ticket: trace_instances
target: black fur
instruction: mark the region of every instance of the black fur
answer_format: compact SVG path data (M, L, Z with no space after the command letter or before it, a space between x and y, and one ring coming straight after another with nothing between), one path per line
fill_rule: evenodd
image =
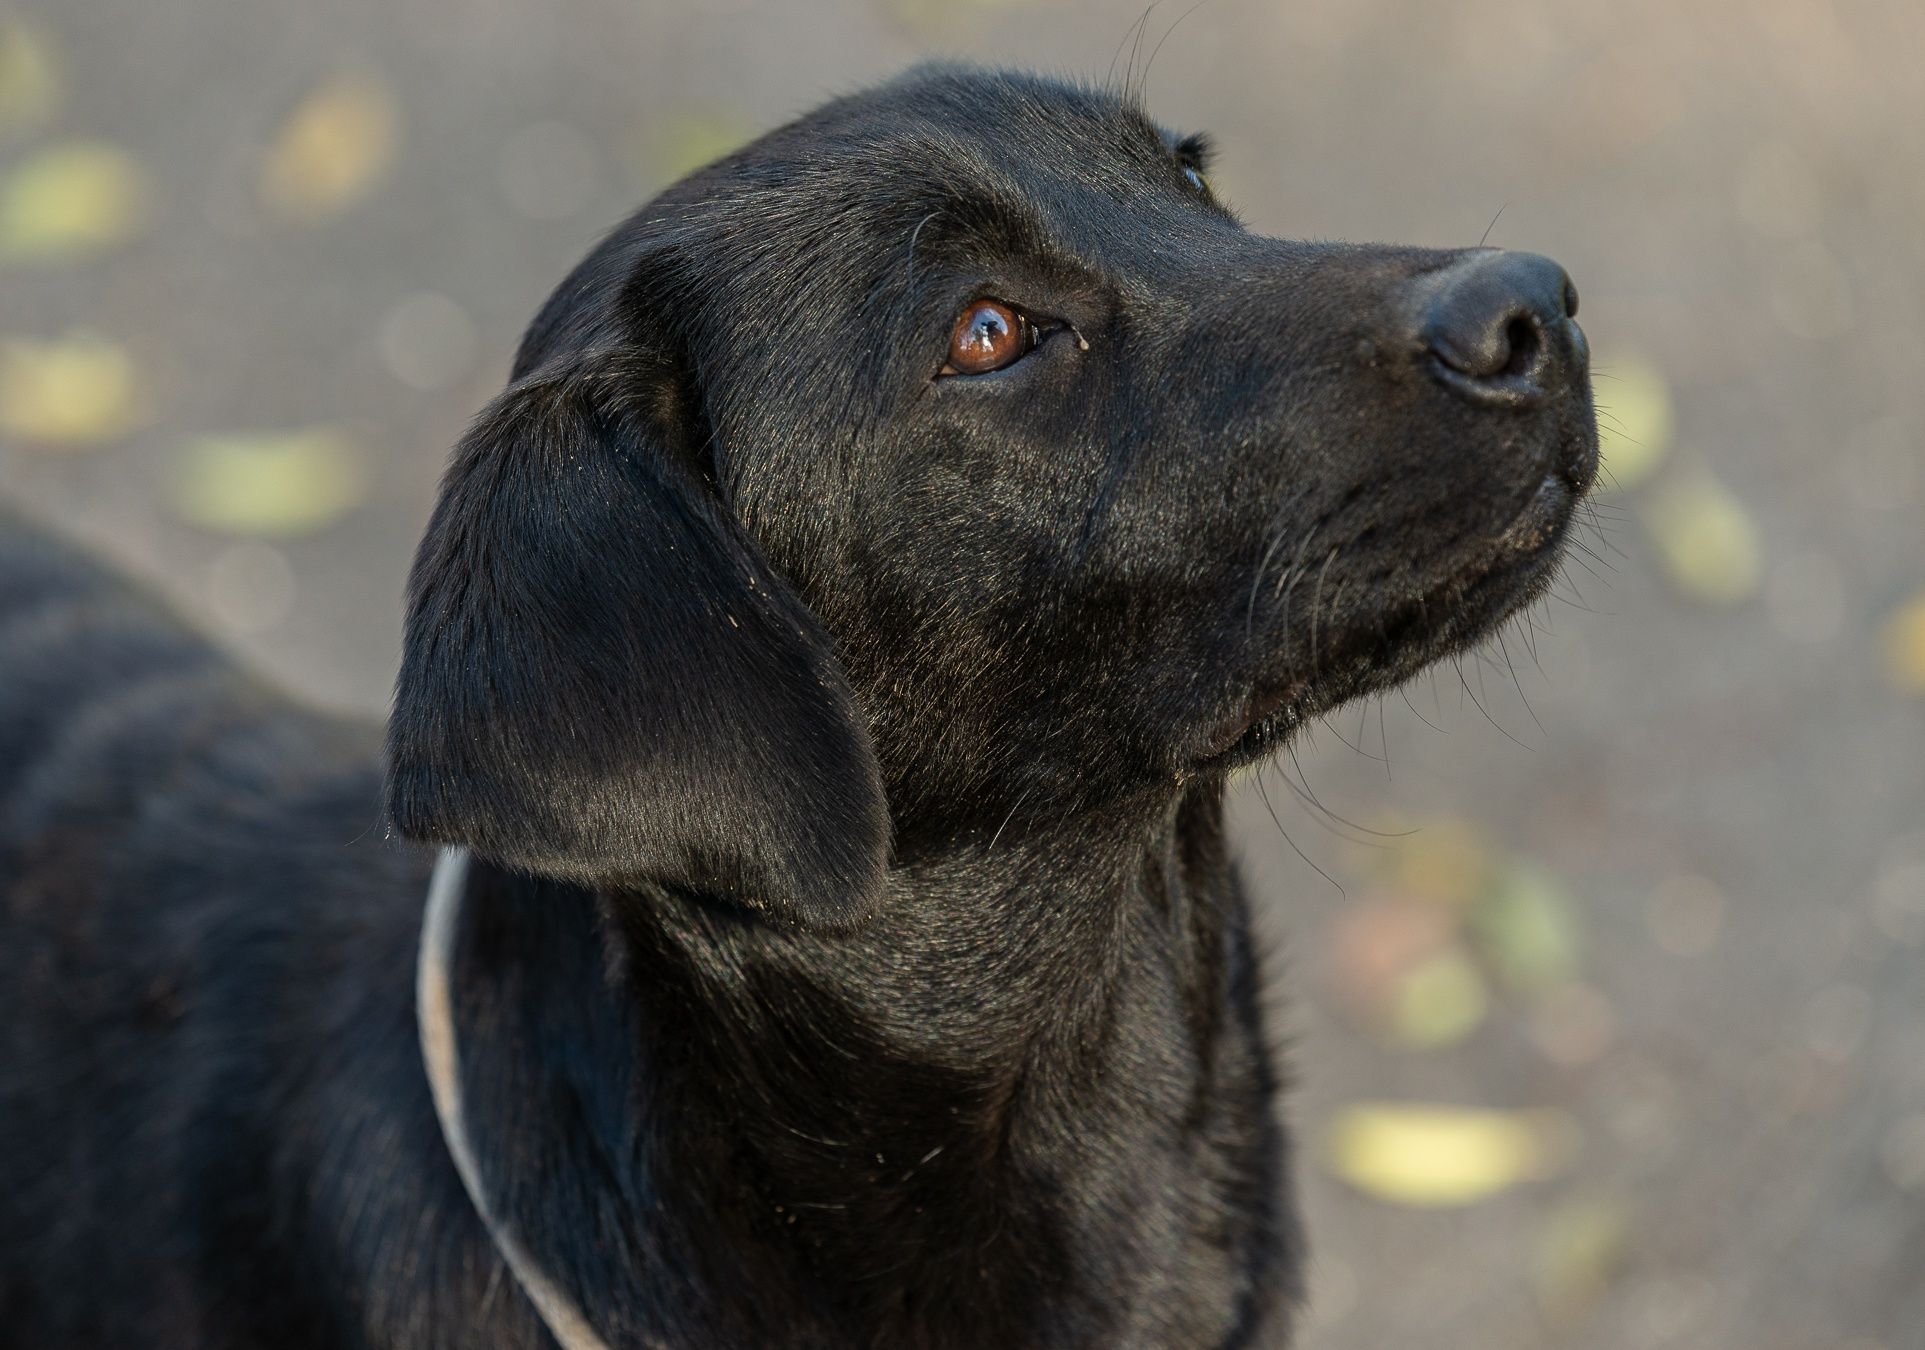
M676 1347L1222 1347L1286 1344L1303 1273L1248 920L1222 833L1224 784L1309 718L1475 641L1544 586L1596 459L1581 334L1487 255L1281 242L1251 235L1191 177L1202 153L1112 94L1014 75L939 67L828 106L664 192L564 281L529 332L512 383L459 446L415 568L386 768L387 811L402 835L476 851L451 965L461 1082L487 1203L609 1345ZM433 1115L416 1043L413 970L428 856L379 837L382 762L369 729L332 723L254 685L182 628L34 533L0 528L0 1346L539 1346L549 1341L464 1193ZM1037 349L996 375L938 377L957 313L988 295L1038 319Z
M389 809L398 829L423 841L467 843L521 870L600 886L652 880L738 899L784 920L847 924L872 914L889 854L887 809L870 740L820 627L709 493L699 490L687 450L688 419L665 358L627 351L576 354L521 379L491 407L459 447L414 569L405 653L390 736Z

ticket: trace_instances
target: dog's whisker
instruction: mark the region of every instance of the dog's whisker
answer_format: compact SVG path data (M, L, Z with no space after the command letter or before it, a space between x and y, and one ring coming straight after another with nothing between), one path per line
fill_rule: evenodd
M1433 722L1418 710L1410 698L1406 689L1400 686L1398 693L1405 703L1410 712L1433 731L1442 734L1448 734L1444 729ZM1431 682L1434 695L1434 676Z
M1615 572L1616 566L1603 557L1579 536L1574 534L1569 538L1568 542L1571 548L1581 553L1608 571Z
M1147 95L1149 75L1158 55L1173 33L1190 17L1206 4L1210 0L1196 0L1170 24L1151 52L1141 76L1142 92Z
M1347 891L1338 880L1306 854L1289 834L1270 799L1263 775L1259 772L1255 780L1258 795L1279 833L1293 853L1327 882L1336 890L1340 898L1347 898Z
M1356 740L1347 737L1340 728L1336 726L1331 717L1327 716L1321 720L1347 749L1363 758L1376 759L1374 755L1364 750L1360 743L1362 735L1362 715L1360 712L1360 729Z
M1145 90L1137 71L1137 62L1140 55L1143 41L1147 33L1147 25L1155 10L1161 7L1162 0L1152 0L1145 10L1132 38L1129 61L1126 71L1125 87L1129 101L1141 105Z
M1581 568L1588 574L1601 583L1608 584L1603 575L1596 570L1584 557L1571 557L1567 561Z
M1491 234L1502 215L1507 208L1508 202L1499 207L1479 239L1478 244L1480 248L1485 246Z
M1516 630L1535 668L1541 677L1544 673L1536 642L1537 630L1532 620L1534 605L1519 613L1513 621Z
M1501 724L1486 708L1485 703L1471 687L1469 679L1465 676L1461 660L1453 661L1463 691L1473 705L1489 724L1508 740L1526 750L1533 750L1531 746L1517 737ZM1481 685L1481 669L1477 675Z
M1373 699L1376 707L1379 727L1381 756L1385 771L1386 781L1393 781L1390 754L1388 747L1384 697L1379 695Z
M1280 520L1264 550L1254 571L1248 600L1246 605L1245 630L1246 640L1252 635L1255 606L1265 572L1276 551L1281 545L1287 533L1288 522Z
M1283 763L1278 766L1278 778L1313 814L1313 818L1347 841L1368 847L1383 847L1379 841L1404 837L1413 831L1385 831L1352 820L1336 812L1324 803L1308 782L1307 774L1292 745L1286 748ZM1297 777L1294 782L1290 776L1289 769L1295 769ZM1329 726L1328 718L1320 720L1320 725Z
M1160 4L1162 0L1149 0L1148 4L1125 31L1114 52L1105 79L1105 87L1114 87L1117 63L1126 48L1131 50L1130 65L1126 68L1118 96L1126 103L1133 100L1132 75L1136 53L1133 43L1140 43L1142 32L1148 21Z
M1540 734L1544 732L1543 725L1537 716L1518 675L1501 627L1492 635L1503 655L1505 667L1515 689L1527 712Z
M1319 628L1322 605L1322 593L1330 569L1337 557L1340 549L1333 547L1327 555L1318 575L1310 606L1310 679L1313 684L1321 677L1322 671L1319 647Z

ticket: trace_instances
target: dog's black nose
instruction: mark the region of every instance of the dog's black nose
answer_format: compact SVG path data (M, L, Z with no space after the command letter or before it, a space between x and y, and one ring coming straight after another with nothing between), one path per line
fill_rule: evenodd
M1516 405L1535 401L1548 393L1555 367L1569 363L1583 353L1583 337L1572 320L1579 304L1575 287L1562 267L1542 255L1492 250L1476 252L1456 263L1419 279L1414 310L1418 342L1424 357L1435 361L1446 385L1473 401L1496 405Z

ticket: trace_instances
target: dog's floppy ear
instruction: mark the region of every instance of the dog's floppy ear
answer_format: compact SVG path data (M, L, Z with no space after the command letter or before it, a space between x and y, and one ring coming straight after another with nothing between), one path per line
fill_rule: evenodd
M867 917L879 897L889 850L889 820L877 761L825 632L688 463L688 432L671 370L655 357L630 352L570 359L517 380L487 409L458 446L411 575L403 657L389 733L388 811L400 833L423 842L464 845L512 869L604 887L647 880L723 897L804 926L844 928Z

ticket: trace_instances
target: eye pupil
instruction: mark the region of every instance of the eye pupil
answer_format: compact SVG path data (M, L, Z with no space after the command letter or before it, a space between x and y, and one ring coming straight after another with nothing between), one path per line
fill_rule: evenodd
M998 301L982 299L966 309L953 330L945 373L970 375L987 373L1010 365L1027 351L1027 333L1023 319L1014 309Z

